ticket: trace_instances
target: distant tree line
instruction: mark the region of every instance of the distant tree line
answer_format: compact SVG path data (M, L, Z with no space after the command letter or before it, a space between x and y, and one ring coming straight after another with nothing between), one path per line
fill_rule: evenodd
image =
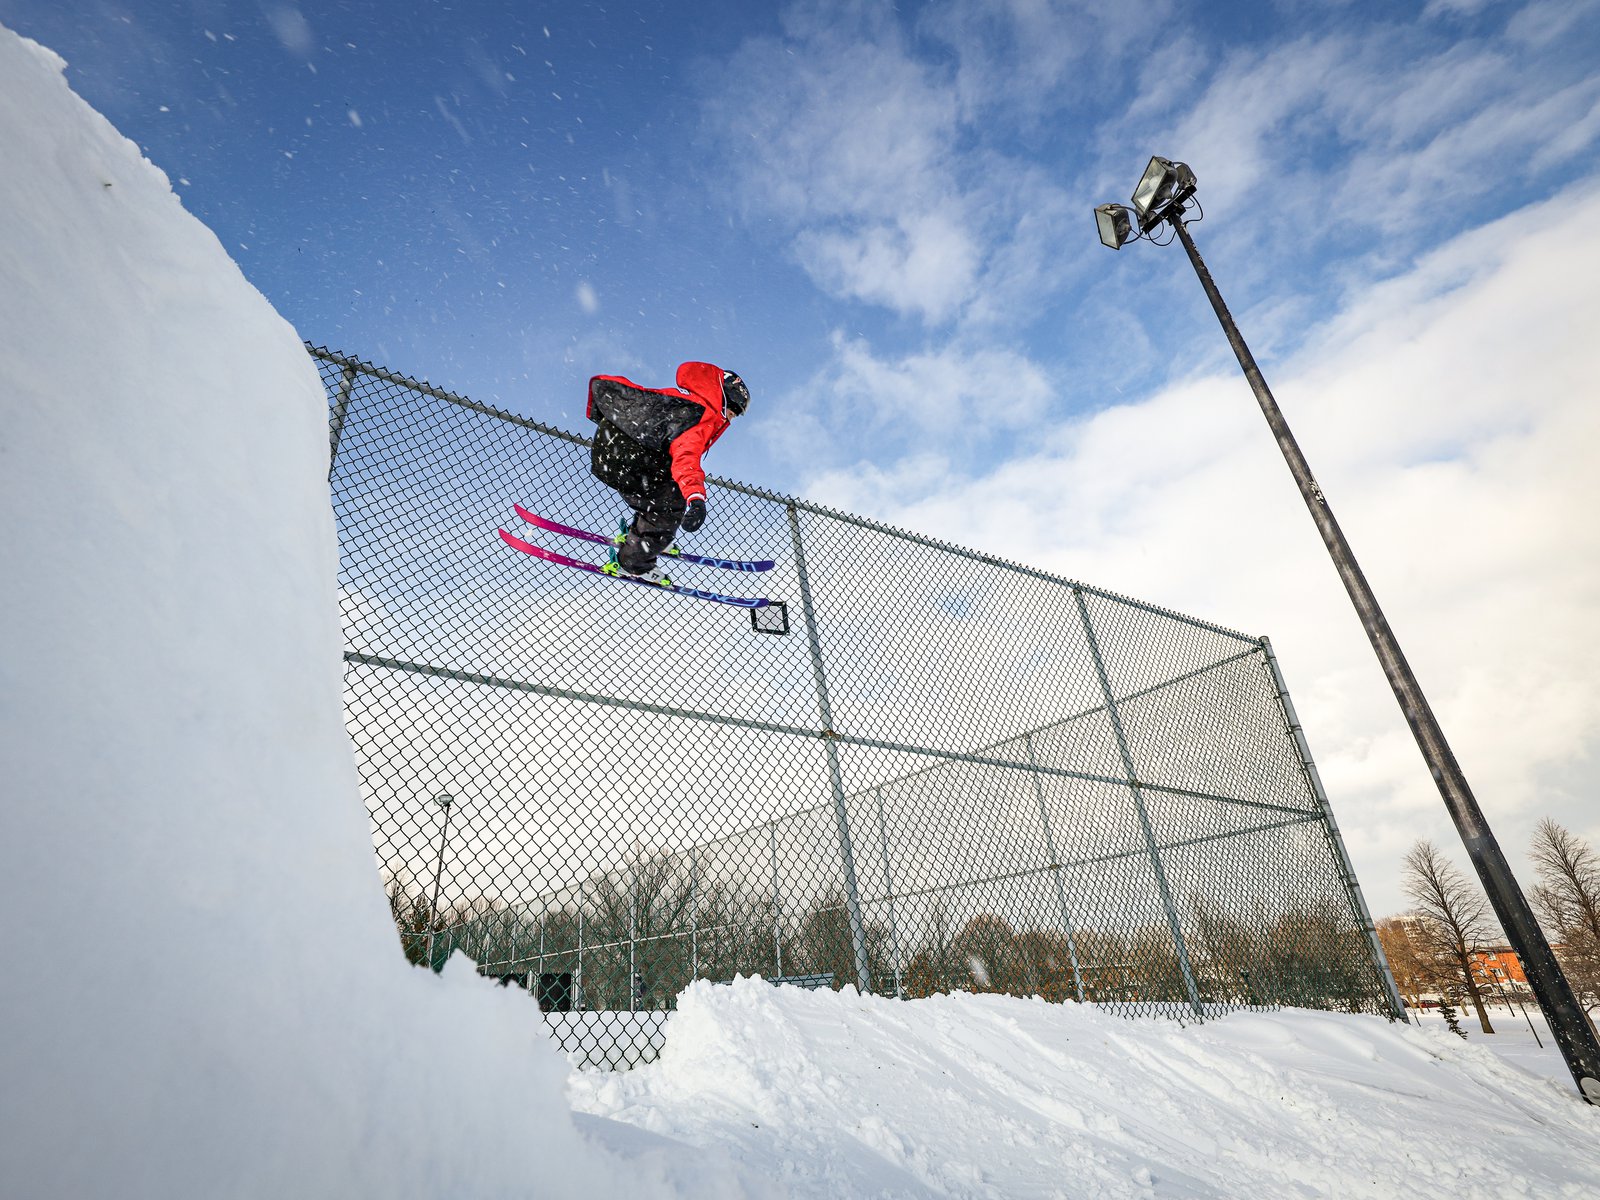
M539 976L571 975L578 1006L589 1009L663 1009L694 979L825 977L835 989L857 981L847 904L841 894L827 891L783 906L744 883L697 878L687 854L637 852L622 869L594 873L579 886L534 906L480 898L432 914L427 896L395 879L389 886L390 903L408 960L429 963L437 970L456 949L470 957L484 973L533 988ZM949 900L935 904L915 932L868 920L864 928L867 969L877 992L914 998L956 990L1105 1003L1188 1005L1191 993L1170 929L1163 920L1114 929L1020 926L990 911L954 918ZM1272 909L1260 902L1231 904L1197 895L1190 898L1183 918L1190 973L1202 1003L1373 1011L1383 1008L1381 977L1349 907L1322 898Z
M1163 921L1123 930L1078 929L1069 938L1063 929L1017 928L994 914L980 914L953 933L945 909L936 909L929 938L911 957L904 976L905 994L914 997L949 991L995 992L1060 1001L1078 999L1096 1003L1187 1005L1191 994L1171 931ZM1261 1007L1283 1005L1368 1012L1381 1004L1381 983L1374 963L1349 913L1321 900L1273 914L1258 904L1245 909L1247 916L1231 913L1215 901L1192 898L1185 924L1190 968L1201 1003Z

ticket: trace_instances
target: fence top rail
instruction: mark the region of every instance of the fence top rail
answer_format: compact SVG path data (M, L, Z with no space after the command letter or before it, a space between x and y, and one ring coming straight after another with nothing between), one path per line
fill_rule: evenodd
M707 475L708 480L720 487L939 551L1080 592L1256 646L1261 639L1224 626L1004 558L907 531L888 524L717 475ZM443 401L571 443L588 446L592 439L461 396L417 379L306 341L304 346L314 358L417 391Z

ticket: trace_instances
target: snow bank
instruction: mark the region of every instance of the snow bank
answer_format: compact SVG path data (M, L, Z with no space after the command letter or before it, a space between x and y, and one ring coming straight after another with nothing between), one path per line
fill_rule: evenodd
M403 963L380 888L342 717L324 394L297 335L246 282L213 235L185 213L160 172L67 89L56 55L0 29L0 491L7 520L0 536L0 622L6 632L0 679L0 779L6 798L0 872L8 961L0 979L0 1190L14 1197L288 1197L686 1194L736 1190L728 1170L703 1154L572 1114L561 1093L568 1070L522 1002L460 966L437 978Z
M659 1063L627 1074L581 1076L573 1087L579 1107L696 1144L725 1147L741 1161L769 1169L794 1197L911 1196L1411 1197L1600 1196L1600 1113L1579 1101L1569 1083L1535 1079L1480 1045L1376 1018L1305 1012L1236 1015L1195 1028L1001 996L957 995L908 1003L847 993L815 993L742 979L731 987L696 983L681 998Z

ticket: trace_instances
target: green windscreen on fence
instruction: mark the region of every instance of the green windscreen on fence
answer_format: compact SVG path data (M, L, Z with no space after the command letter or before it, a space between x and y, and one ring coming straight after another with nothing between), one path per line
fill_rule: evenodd
M776 602L753 612L583 572L513 550L498 531L580 560L603 563L606 548L522 523L514 504L571 526L609 534L624 507L589 474L587 439L523 420L346 356L313 347L331 403L331 484L339 532L347 711L378 858L407 955L437 965L453 951L520 989L580 1063L621 1067L654 1057L674 998L689 982L752 975L805 987L855 987L907 999L952 990L993 991L1198 1019L1221 1007L1290 1005L1394 1013L1399 1005L1266 642L1038 571L763 490L712 478L709 523L684 549L776 565L754 574L663 558L675 583Z

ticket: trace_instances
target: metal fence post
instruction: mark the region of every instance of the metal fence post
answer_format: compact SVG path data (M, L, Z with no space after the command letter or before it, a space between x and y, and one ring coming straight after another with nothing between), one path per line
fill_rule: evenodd
M698 912L699 904L698 881L698 849L691 850L690 900L691 981L698 979Z
M1332 850L1337 868L1351 905L1375 959L1395 1019L1405 1019L1405 1007L1336 822L1328 799L1269 639L1263 636L1260 642L1268 672L1288 731L1293 741L1306 779L1322 819L1322 824Z
M1036 797L1040 810L1063 929L1066 937L1073 974L1077 1000L1081 1003L1086 999L1075 942L1075 933L1061 877L1060 855L1055 842L1047 808L1043 780L1038 770L1038 760L1035 753L1032 733L1024 736Z
M772 880L774 949L776 976L781 978L784 973L782 954L782 937L781 933L782 907L775 833L776 820L768 825L769 833L770 865Z
M1134 764L1096 635L1080 588L1074 585L1072 589L1125 772L1134 806L1147 847L1191 1006L1198 1017L1203 1019L1204 1011L1175 906Z
M834 735L833 722L796 504L791 502L786 506L791 531L797 576L806 626L832 789L841 855L858 991L864 994L872 991L866 944L865 927L862 918L845 794Z
M887 903L891 952L893 960L893 972L896 998L904 998L904 993L901 975L901 958L895 909L895 888L888 849L889 845L886 826L882 789L874 788L878 803L878 820L880 836L880 846L885 882L885 899Z
M345 423L354 382L357 376L357 372L354 366L346 365L343 370L341 382L338 388L334 404L334 410L330 425L330 453L328 477L331 481L343 428Z

